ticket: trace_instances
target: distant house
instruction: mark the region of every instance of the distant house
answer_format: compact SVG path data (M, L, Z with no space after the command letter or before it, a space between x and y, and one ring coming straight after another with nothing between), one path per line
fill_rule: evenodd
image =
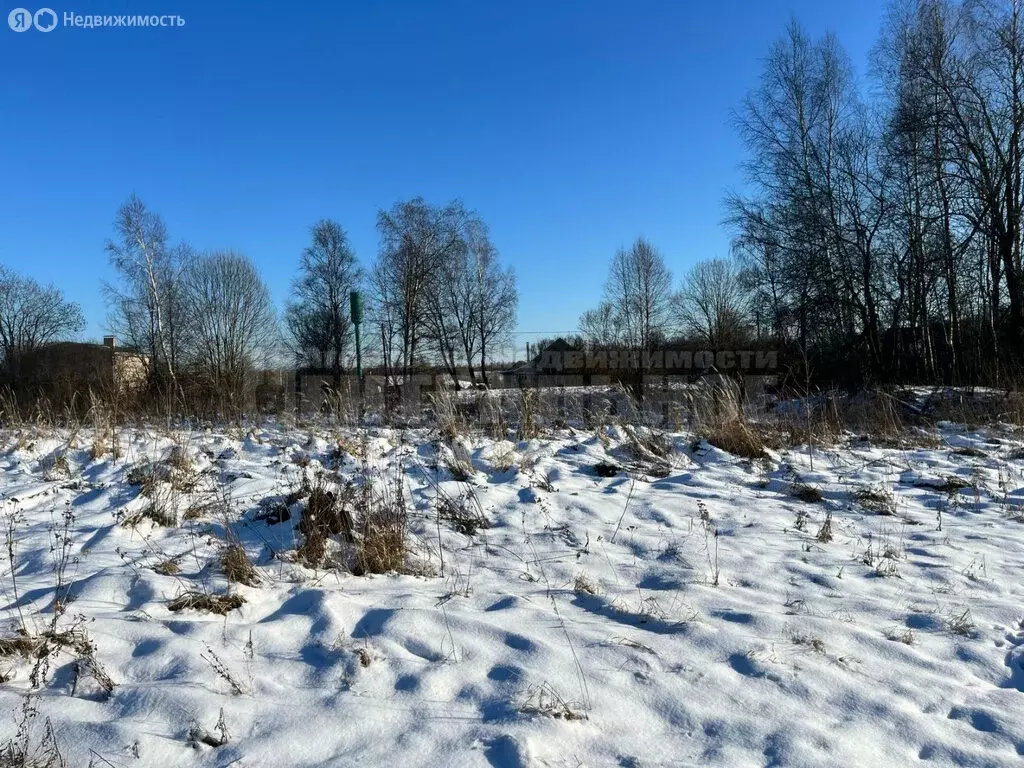
M102 344L74 342L57 342L44 345L24 356L20 362L21 384L51 394L84 394L90 390L106 394L125 394L138 388L146 381L149 365L149 357L136 349L118 347L116 336L105 336Z
M519 363L499 373L503 383L508 386L523 387L537 386L542 382L547 386L576 386L590 383L590 377L565 373L561 365L555 364L551 360L561 360L562 354L581 351L581 349L563 338L559 337L535 354L532 359L524 363Z

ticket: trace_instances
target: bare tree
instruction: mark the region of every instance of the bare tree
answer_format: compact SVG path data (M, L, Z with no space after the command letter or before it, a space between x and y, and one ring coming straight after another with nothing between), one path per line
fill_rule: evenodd
M622 333L618 315L613 304L609 301L602 301L597 307L586 311L581 316L579 322L580 331L587 343L593 346L608 346L620 343L622 338Z
M471 304L477 343L479 347L481 376L485 385L489 384L487 369L488 353L509 345L516 322L518 299L515 275L511 267L503 268L498 260L498 252L491 242L483 226L475 228L470 234L469 262L472 290ZM467 361L472 371L472 355L468 345L466 351Z
M391 210L378 212L378 228L381 237L380 250L371 277L385 367L390 371L399 368L405 376L424 353L423 344L433 334L435 342L439 336L436 328L431 329L429 307L436 297L434 293L442 266L446 261L458 257L465 247L462 230L467 213L458 201L441 208L430 205L420 197L396 204Z
M620 249L613 258L605 288L605 299L616 308L625 343L641 349L650 349L656 340L664 336L671 318L672 277L661 255L648 240L639 237L629 249Z
M622 344L641 349L650 349L672 329L672 276L661 255L648 240L639 237L629 249L620 248L612 259L602 301L598 308L585 312L580 319L580 330L588 343L597 345Z
M6 374L13 379L18 378L22 357L49 342L82 330L86 324L80 305L65 300L61 292L53 286L43 286L34 280L20 275L0 265L0 354Z
M745 295L737 266L732 260L717 259L698 262L687 274L677 298L680 315L687 330L712 348L724 348L741 343L747 335L748 321Z
M475 381L473 362L478 344L474 322L475 312L469 250L464 234L460 234L458 242L451 248L448 256L440 261L431 282L428 299L425 303L424 338L431 351L435 353L454 382L458 381L458 367L461 359L468 362L470 378Z
M244 256L230 251L195 257L184 271L182 284L190 318L189 351L190 368L203 378L219 393L226 393L235 404L240 404L249 374L270 360L279 341L276 318L269 291L252 262Z
M160 216L149 210L137 195L133 194L119 209L115 222L117 240L108 240L106 250L121 279L120 286L106 286L112 326L131 344L146 351L151 358L151 371L159 374L166 371L177 389L176 369L177 357L184 325L182 315L183 305L176 289L183 262L191 255L188 246L169 247L166 228Z
M291 348L300 364L330 368L335 388L340 385L342 369L352 333L349 311L349 293L358 287L362 275L345 232L337 222L323 218L312 227L312 242L303 252L300 263L300 272L292 287L293 300L286 305L285 320Z

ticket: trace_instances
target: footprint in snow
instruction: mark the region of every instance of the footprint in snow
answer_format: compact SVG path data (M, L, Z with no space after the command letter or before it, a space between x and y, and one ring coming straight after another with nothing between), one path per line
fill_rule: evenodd
M1011 674L1002 687L1016 689L1024 694L1024 618L1019 625L1019 631L1006 634L1006 641L1010 647L1005 658L1005 663Z
M484 755L492 768L526 768L530 762L525 749L516 738L508 735L503 735L486 742Z
M523 636L515 634L509 634L505 636L504 642L507 646L514 649L529 652L535 650L536 646L531 640Z

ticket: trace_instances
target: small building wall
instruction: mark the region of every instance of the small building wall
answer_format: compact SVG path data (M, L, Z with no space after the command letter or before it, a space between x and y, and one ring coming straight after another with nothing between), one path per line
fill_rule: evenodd
M46 345L25 355L21 360L19 378L14 384L54 395L84 394L90 390L105 393L123 393L135 390L145 382L148 371L148 358L144 355L128 350L117 350L107 346L69 342L62 342Z

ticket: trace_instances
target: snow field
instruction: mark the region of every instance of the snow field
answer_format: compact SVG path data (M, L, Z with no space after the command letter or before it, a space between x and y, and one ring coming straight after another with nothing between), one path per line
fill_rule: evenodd
M675 434L668 468L650 459L621 428L595 433L567 430L521 443L476 437L440 446L426 430L304 431L270 425L249 431L125 431L117 458L91 450L96 434L24 430L5 433L0 458L0 505L16 556L2 565L3 638L15 638L22 621L33 638L55 626L88 635L97 665L115 685L109 693L73 648L58 648L41 682L33 686L34 661L13 652L0 657L0 737L38 757L47 751L46 719L67 765L238 766L471 766L1020 765L1024 742L1024 442L1009 429L967 432L946 425L938 448L893 449L853 441L829 450L794 449L754 463ZM320 471L338 480L400 477L409 511L408 574L356 576L339 569L309 569L295 559L303 501L293 501L286 521L268 521L266 511ZM260 576L257 586L228 584L221 566L227 524ZM245 603L223 615L167 606L191 590L243 596ZM487 518L473 530L446 515L446 497ZM178 524L164 527L143 516L158 498L176 515ZM139 469L181 465L189 483L168 471L142 490ZM61 592L54 573L65 519L69 556ZM37 711L26 736L18 731L26 696ZM593 468L601 462L623 468L607 478ZM231 516L212 511L210 487ZM67 608L53 623L55 594Z

